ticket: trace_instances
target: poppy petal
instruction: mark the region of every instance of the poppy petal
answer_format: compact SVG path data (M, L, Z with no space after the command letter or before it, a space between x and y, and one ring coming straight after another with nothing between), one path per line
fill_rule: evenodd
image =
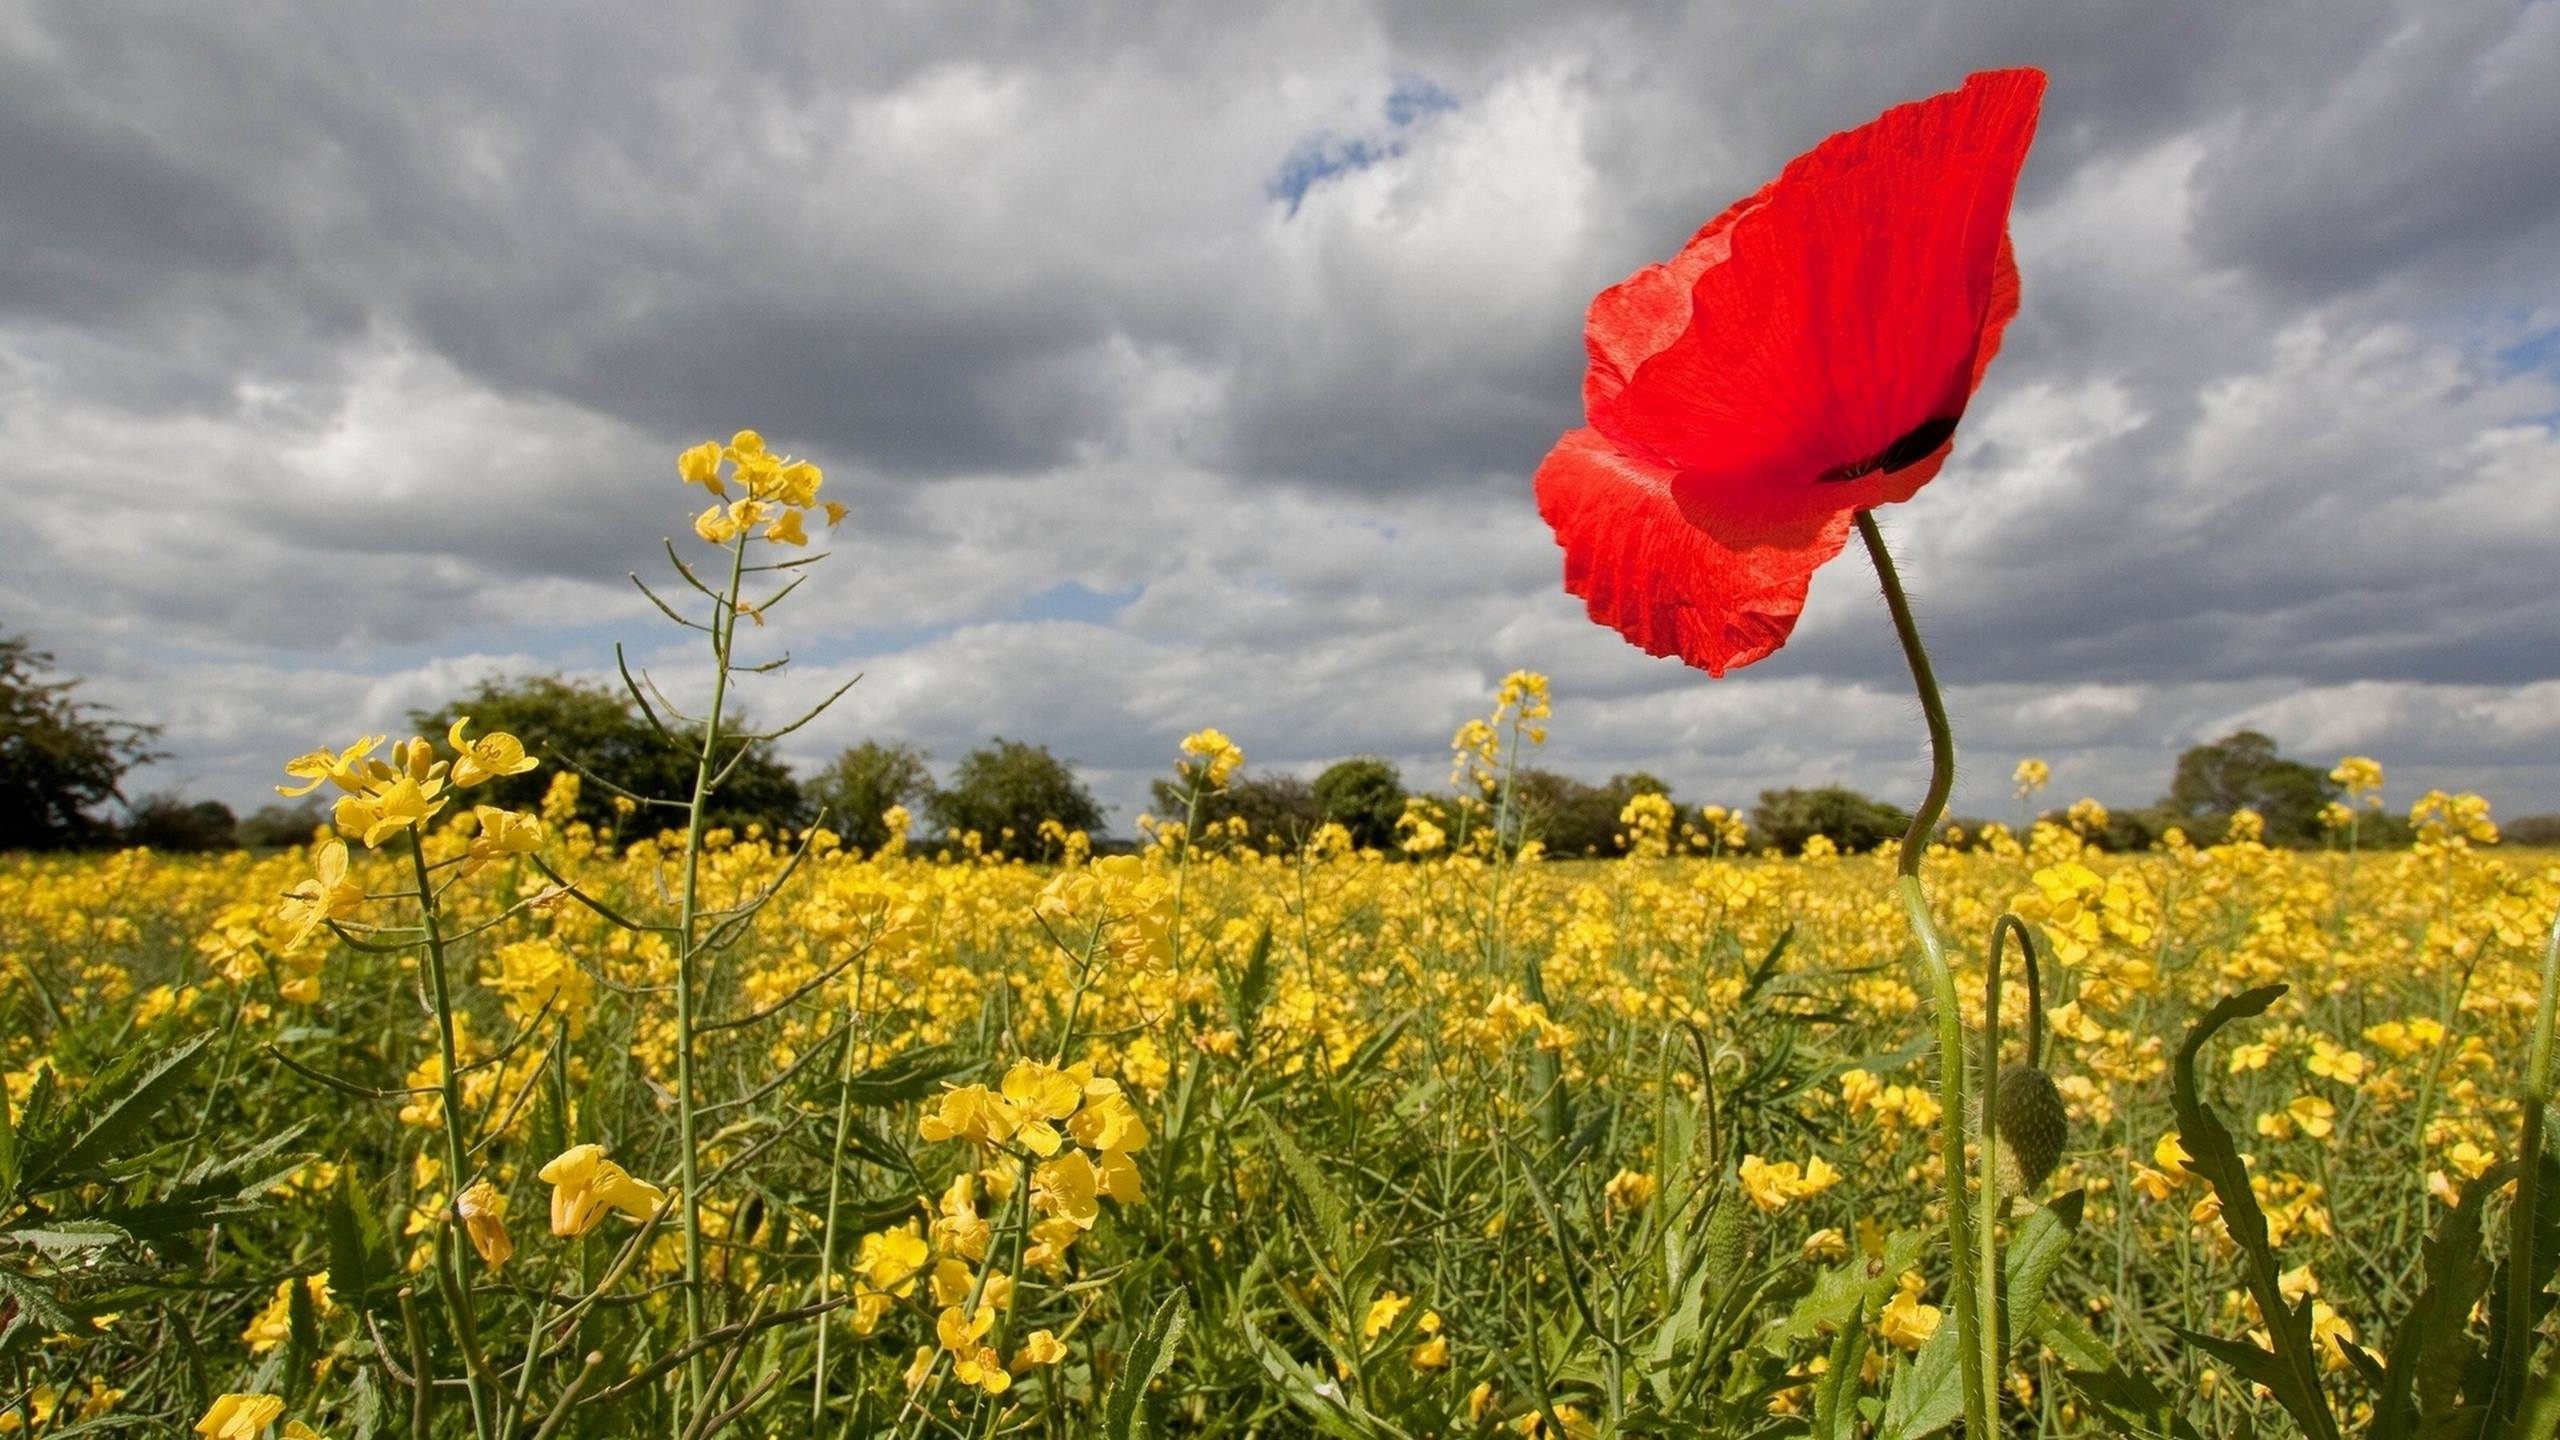
M1733 547L1688 522L1672 492L1673 473L1621 452L1594 428L1568 432L1542 463L1535 480L1540 511L1565 551L1565 589L1583 599L1592 618L1615 629L1650 655L1677 657L1714 675L1766 656L1783 645L1801 613L1812 572L1842 549L1851 526L1847 511L1837 512L1794 545Z
M1917 483L1905 474L1941 451L1981 372L2004 284L2014 310L2014 266L2002 267L2006 218L2040 104L2044 77L2031 70L1973 76L1960 91L1892 109L1867 126L1834 136L1795 162L1706 245L1695 243L1682 259L1727 247L1697 267L1685 326L1628 374L1623 361L1659 332L1616 320L1604 358L1624 377L1613 393L1604 379L1589 419L1626 455L1654 458L1678 472L1681 508L1694 519L1712 515L1728 544L1750 540L1753 516L1766 517L1780 543L1865 498L1851 483L1888 470L1906 495ZM1625 298L1652 297L1657 279ZM1644 313L1659 316L1674 308L1656 301ZM1854 243L1884 230L1882 243Z
M1764 202L1774 183L1757 194L1732 205L1701 228L1671 261L1646 267L1594 297L1586 315L1585 340L1590 362L1583 391L1587 414L1596 414L1614 400L1643 362L1667 347L1688 326L1692 312L1691 290L1706 268L1723 262L1730 250L1727 232L1737 220Z

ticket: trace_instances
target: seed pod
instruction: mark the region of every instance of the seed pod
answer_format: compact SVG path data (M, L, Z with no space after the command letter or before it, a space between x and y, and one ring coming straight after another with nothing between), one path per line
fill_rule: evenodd
M2003 1195L2021 1195L2042 1182L2054 1169L2068 1136L2065 1105L2052 1078L2038 1067L2005 1067L2000 1074L1995 1109L1997 1124L1995 1170Z
M1749 1202L1736 1189L1728 1188L1718 1199L1705 1231L1703 1257L1709 1282L1719 1292L1737 1282L1747 1264L1750 1239Z

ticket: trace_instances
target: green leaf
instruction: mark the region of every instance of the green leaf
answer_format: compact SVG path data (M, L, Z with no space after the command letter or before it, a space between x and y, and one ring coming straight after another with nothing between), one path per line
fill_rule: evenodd
M6 1341L22 1329L32 1326L47 1334L75 1332L79 1328L76 1318L49 1287L32 1278L0 1266L0 1297L16 1302L18 1314L6 1330L0 1330L0 1350L6 1350Z
M2370 1433L2374 1440L2412 1440L2424 1419L2450 1412L2456 1406L2463 1378L2478 1348L2470 1333L2469 1315L2491 1281L2491 1269L2481 1249L2486 1198L2513 1180L2517 1165L2506 1161L2472 1180L2422 1243L2423 1288L2415 1305L2395 1329L2377 1387L2379 1395Z
M1876 1440L1918 1440L1953 1425L1961 1417L1963 1373L1956 1325L1942 1323L1891 1387ZM2085 1191L2075 1190L2032 1212L2002 1256L2004 1308L2009 1315L2039 1316L2044 1292L2078 1228L2085 1206Z
M1267 922L1260 931L1250 951L1245 965L1228 994L1230 1021L1249 1045L1257 1029L1260 1016L1268 998L1272 973L1271 958L1274 932Z
M1149 1386L1168 1368L1178 1352L1180 1338L1188 1324L1187 1300L1179 1289L1167 1298L1143 1333L1123 1358L1123 1367L1104 1397L1101 1433L1108 1440L1136 1440L1147 1433L1143 1399Z
M46 1253L58 1254L103 1247L132 1239L131 1235L119 1226L97 1219L65 1219L17 1226L0 1232L0 1243L30 1246Z
M977 1070L985 1062L970 1055L957 1044L925 1046L899 1054L848 1079L845 1091L854 1104L869 1106L894 1104L924 1099L939 1090L944 1082Z
M398 1276L379 1214L358 1188L352 1163L341 1163L328 1209L330 1287L334 1300L362 1311L388 1310L397 1289Z
M1265 1136L1298 1197L1318 1229L1325 1248L1324 1258L1338 1262L1348 1257L1350 1231L1348 1206L1319 1167L1277 1123L1266 1114L1260 1117Z
M1343 1392L1339 1383L1316 1376L1261 1333L1249 1314L1238 1314L1239 1327L1252 1354L1268 1376L1276 1382L1283 1396L1305 1413L1322 1433L1344 1440L1375 1440L1382 1435L1410 1440L1408 1432L1378 1417Z
M14 1201L19 1170L19 1159L16 1126L11 1114L12 1104L4 1088L0 1090L0 1206Z
M107 1067L57 1125L48 1125L45 1145L39 1153L32 1148L23 1161L23 1185L29 1191L40 1191L84 1177L93 1168L114 1157L114 1152L153 1118L159 1109L182 1091L215 1035L210 1031L156 1057L145 1067L140 1051ZM76 1127L78 1133L65 1143L61 1136Z
M1845 1328L1872 1303L1879 1303L1894 1289L1901 1274L1918 1263L1928 1243L1923 1231L1903 1230L1887 1236L1880 1259L1856 1257L1822 1272L1785 1320L1771 1327L1763 1343L1773 1353L1783 1353L1790 1345L1812 1337L1821 1330Z
M2249 1182L2247 1169L2228 1130L2199 1097L2195 1063L2202 1046L2232 1021L2263 1014L2288 987L2274 984L2224 998L2192 1027L2172 1063L2172 1100L2178 1116L2181 1143L2190 1158L2186 1168L2205 1179L2219 1198L2223 1225L2242 1255L2245 1280L2274 1341L2274 1350L2178 1331L2250 1380L2265 1385L2312 1440L2339 1440L2340 1432L2320 1381L2317 1347L2311 1332L2309 1298L2298 1308L2284 1298L2264 1216Z

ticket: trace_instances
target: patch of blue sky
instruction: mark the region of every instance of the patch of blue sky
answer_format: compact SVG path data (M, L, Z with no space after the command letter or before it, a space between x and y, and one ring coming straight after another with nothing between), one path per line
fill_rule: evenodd
M1338 176L1353 173L1403 155L1406 143L1396 136L1436 115L1458 108L1455 95L1425 77L1409 73L1397 73L1382 107L1384 130L1349 137L1322 130L1302 138L1265 183L1265 194L1274 201L1285 201L1292 216L1315 185Z
M1018 620L1064 620L1102 625L1111 623L1143 593L1143 586L1135 585L1119 591L1099 591L1074 581L1066 581L1049 587L1023 600L1017 608L1014 618Z

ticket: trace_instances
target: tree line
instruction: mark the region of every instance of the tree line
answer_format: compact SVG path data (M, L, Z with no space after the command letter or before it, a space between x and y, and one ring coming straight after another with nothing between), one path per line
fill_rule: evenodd
M76 694L80 681L55 674L53 658L21 637L0 636L0 849L68 849L131 845L181 851L302 844L325 818L320 803L268 804L243 817L217 801L122 793L126 774L159 757L157 726L121 718ZM976 835L983 849L1026 859L1056 852L1042 822L1099 835L1106 812L1072 766L1043 745L999 736L963 756L939 779L929 751L901 740L864 740L804 779L765 752L742 756L717 794L713 824L798 829L818 821L867 853L889 841L887 813L900 808L932 836ZM584 776L574 818L630 832L653 802L689 794L695 759L668 746L621 692L558 676L486 679L449 704L409 715L419 732L436 735L467 714L478 730L511 730L558 764L545 774L506 778L487 788L488 803L532 809L550 775L568 769ZM1408 810L1453 834L1461 820L1447 796L1412 792L1391 760L1364 755L1337 761L1314 776L1244 773L1193 801L1191 780L1178 771L1149 784L1155 821L1191 821L1267 848L1294 846L1337 823L1355 846L1397 854ZM2260 815L2268 844L2313 845L2327 837L2319 814L2341 791L2323 770L2283 756L2271 738L2246 730L2185 752L2156 804L2104 814L2047 812L2107 849L2144 849L2178 825L2200 844L2220 838L2231 815L2246 807ZM1718 837L1745 823L1748 847L1794 855L1819 836L1838 852L1865 852L1905 832L1907 812L1844 786L1764 790L1743 816L1671 804L1675 832ZM1629 852L1628 804L1640 795L1671 797L1668 784L1640 770L1592 784L1545 768L1522 767L1512 775L1512 841L1535 841L1556 858L1613 857ZM2502 827L2510 843L2560 844L2560 815L2515 819ZM2406 823L2371 812L2360 821L2360 844L2406 843ZM1970 844L1989 822L1958 817L1945 836Z

